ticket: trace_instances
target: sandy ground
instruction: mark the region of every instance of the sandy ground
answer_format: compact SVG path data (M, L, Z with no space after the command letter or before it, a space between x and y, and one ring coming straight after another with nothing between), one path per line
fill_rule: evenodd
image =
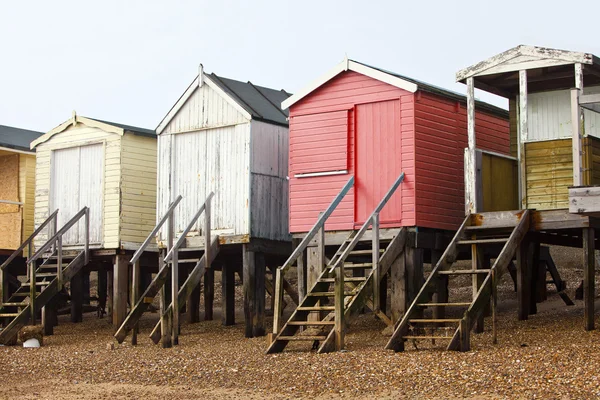
M0 347L0 399L80 399L127 399L134 398L157 399L185 399L334 398L423 398L434 399L457 398L568 398L581 399L600 398L600 331L583 331L583 312L581 300L574 307L567 307L553 291L549 290L549 300L539 305L539 312L527 321L517 321L515 295L507 274L500 288L498 345L492 345L489 322L484 333L472 336L472 351L465 353L445 352L442 344L421 343L418 350L410 343L403 354L383 350L388 338L381 333L386 326L370 314L363 315L350 327L346 340L347 351L321 355L308 351L310 343L290 345L283 354L267 355L265 338L243 339L242 314L237 315L238 324L231 327L221 327L218 297L214 321L183 326L179 347L163 349L151 343L147 336L157 319L157 314L145 314L138 346L114 344L112 327L106 319L99 319L93 314L86 314L83 323L72 325L64 315L53 336L46 337L44 348ZM581 277L581 271L575 263L562 272L572 295ZM471 288L465 287L450 293L458 296L469 295Z

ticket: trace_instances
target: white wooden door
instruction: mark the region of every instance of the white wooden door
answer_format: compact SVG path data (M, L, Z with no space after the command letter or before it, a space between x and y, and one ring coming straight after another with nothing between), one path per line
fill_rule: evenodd
M51 211L59 209L58 218L59 229L86 205L90 210L90 243L97 244L102 243L103 221L103 144L95 144L53 151L52 160L51 193ZM77 245L85 243L85 221L83 217L78 224L70 229L63 239L63 245Z

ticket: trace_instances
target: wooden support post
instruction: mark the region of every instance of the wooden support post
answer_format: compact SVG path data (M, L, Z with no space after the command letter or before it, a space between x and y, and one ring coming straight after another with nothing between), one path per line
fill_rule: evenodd
M255 287L256 293L255 297L256 301L255 312L255 320L253 324L253 336L256 337L265 336L266 332L265 327L265 296L266 298L265 282L266 262L264 253L258 251L255 255Z
M435 291L433 295L433 303L448 303L448 275L438 275L435 284ZM431 249L431 266L433 270L441 258L442 252L438 250ZM437 306L433 308L433 319L445 319L445 307L441 306Z
M529 315L530 307L529 302L531 297L529 295L530 286L529 281L529 273L528 256L529 242L527 238L523 239L516 252L517 258L517 289L518 311L518 320L527 320Z
M188 323L196 323L200 321L200 308L201 286L201 280L198 285L193 289L190 296L187 300L187 317ZM190 266L188 271L188 275L191 273L195 266Z
M97 284L98 306L98 316L101 317L106 313L107 295L107 272L103 264L99 264L97 274L98 278L97 279Z
M114 296L114 274L112 266L107 269L107 295L106 310L109 323L112 323L113 316Z
M222 288L222 324L226 326L235 325L235 269L233 264L223 263L222 268L222 276L221 280Z
M56 326L57 314L57 310L56 303L55 299L52 299L43 307L42 312L42 318L43 332L44 336L48 336L53 335L54 331L53 330L54 326Z
M307 248L307 291L308 293L317 281L323 270L324 264L324 260L318 246L312 246ZM316 321L320 320L320 312L311 312L308 317L308 321ZM316 306L320 305L320 302L316 302Z
M171 337L170 320L169 316L166 311L170 302L169 295L169 290L167 289L169 286L169 280L168 277L165 283L160 290L160 308L161 330L161 344L163 348L169 348L172 346ZM159 258L159 270L163 268L164 264L164 259L165 253L164 250Z
M297 273L299 301L302 302L307 292L307 260L306 251L303 251L301 255L297 258ZM300 243L300 239L294 239L296 243L294 244L296 248ZM275 277L277 275L274 273Z
M470 337L469 324L468 317L461 319L459 323L460 331L460 351L463 352L470 351Z
M587 331L595 329L594 318L595 312L594 308L595 292L595 255L594 251L595 247L595 232L593 228L585 228L582 230L583 242L584 291L584 326Z
M255 308L256 304L255 295L256 297L255 281L256 283L255 274L255 253L249 249L247 244L243 244L243 283L244 305L245 327L245 338L253 338L253 323L256 313Z
M344 265L342 264L335 269L335 276L334 291L335 295L334 300L335 303L334 308L335 319L334 323L335 335L335 345L336 351L341 351L344 347L345 324L344 317Z
M171 316L172 324L171 328L172 342L173 345L178 345L178 338L180 330L180 323L179 319L180 313L178 294L179 290L179 273L178 252L176 248L171 258L171 300L172 308Z
M423 249L413 247L408 245L405 250L405 255L406 261L405 265L406 269L406 274L408 298L405 304L405 309L406 311L416 297L424 283L423 266Z
M381 278L379 286L379 307L380 311L384 314L386 314L387 310L387 305L388 283L388 274L386 274Z
M537 290L540 283L543 283L545 286L545 273L543 282L538 282L541 268L540 263L540 243L537 241L531 241L529 251L528 258L529 256L528 262L530 265L529 281L530 285L529 297L530 295L529 304L529 314L533 315L537 313Z
M477 212L478 207L477 200L476 147L475 120L475 105L474 82L474 77L469 77L466 82L467 84L467 119L468 147L465 151L465 155L464 159L465 163L465 211L467 214Z
M479 248L477 254L477 269L490 269L490 259L488 255L484 252L483 248ZM489 303L485 307L483 312L477 319L475 329L475 333L484 333L484 320L485 316L489 315L490 310ZM483 282L486 276L482 274L476 274L474 281L476 284L476 289L473 293L473 299L475 299L477 293Z
M204 321L213 321L214 297L214 269L210 268L205 271L204 278Z
M582 128L582 116L583 114L579 102L579 97L583 89L583 71L582 64L576 62L574 71L575 77L575 88L571 90L571 114L572 136L573 186L583 186L582 160L582 148L581 144Z
M391 318L393 323L395 324L400 321L407 308L406 268L405 267L405 255L406 247L405 250L395 259L390 268L391 290L391 302L390 306L391 310Z
M90 305L90 275L91 271L87 268L83 270L83 304L88 305Z
M527 193L526 170L526 164L525 143L528 139L528 115L527 111L528 105L527 71L522 69L519 73L519 113L518 117L519 121L518 147L517 148L519 164L519 172L518 177L520 202L522 210L523 209L527 208Z
M374 312L378 312L380 309L380 282L379 259L380 255L379 248L380 250L379 231L379 214L374 212L372 219L372 254L373 283L373 292Z
M132 281L131 287L132 285L131 300L131 309L133 309L139 298L140 292L140 263L139 258L132 266ZM132 345L137 345L137 337L139 329L139 323L136 323L132 331L132 335L131 342Z
M121 326L125 319L127 314L128 286L128 267L129 257L125 255L117 255L114 257L113 288L113 325L117 328Z
M29 297L30 314L31 324L36 326L36 314L37 316L36 307L37 309L36 300L37 295L36 276L36 266L35 262L31 262L28 264L29 270L30 294Z
M495 270L491 272L492 297L491 310L492 308L492 340L493 344L497 344L497 281L496 272Z
M83 306L83 300L84 296L83 291L83 271L79 270L72 278L70 282L71 312L71 322L75 323L82 322Z

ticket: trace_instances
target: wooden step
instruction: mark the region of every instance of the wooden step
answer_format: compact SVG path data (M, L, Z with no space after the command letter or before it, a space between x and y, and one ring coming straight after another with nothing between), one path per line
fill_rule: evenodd
M438 271L438 274L443 275L450 275L481 274L487 274L492 270L490 269L479 269L475 270L452 270Z
M178 262L179 264L192 263L196 264L197 263L200 261L200 258L193 258L191 259L179 259ZM169 263L172 263L172 260L170 260Z
M299 326L331 326L335 325L335 321L290 321L286 324L288 325Z
M57 264L43 264L38 267L38 270L45 269L50 269L57 270ZM66 263L62 263L63 268L67 267L70 264Z
M14 302L8 303L10 302L8 302L0 304L0 306L5 307L25 307L29 304L27 303L20 302L18 303Z
M36 273L36 278L39 278L50 277L54 278L58 275L55 273Z
M410 339L414 340L425 339L451 339L454 337L452 336L402 336L403 339Z
M361 255L372 254L373 252L373 250L354 250L349 253L349 254L356 255ZM383 249L379 249L380 253L382 253L386 250Z
M371 263L345 263L344 266L345 269L350 268L370 268L374 265Z
M335 297L335 292L312 292L307 294L307 296L312 297ZM356 294L353 292L344 292L344 296L353 296Z
M465 302L458 302L456 303L418 303L417 306L422 307L432 307L436 306L455 307L460 307L469 306L473 303Z
M19 315L21 313L0 313L0 318L13 318Z
M457 241L457 244L461 245L482 244L503 243L507 242L509 238L492 238L490 239L479 239L465 240L461 240Z
M306 306L304 307L298 307L297 310L300 311L334 311L336 307L332 306Z
M44 282L35 282L35 286L46 286L50 284L52 282L46 281L42 281ZM31 285L29 281L27 282L21 283L21 287L30 287Z
M322 341L326 340L327 336L279 336L278 335L277 340L294 341Z
M514 229L516 226L516 224L506 224L508 225L494 226L479 225L477 226L467 226L466 225L465 230L470 231L483 231L487 230L492 231L496 231Z
M30 293L29 291L25 292L16 292L11 295L11 297L27 297L31 294ZM36 292L36 296L42 293L40 292Z
M344 277L344 282L357 282L366 281L367 279L367 277ZM335 278L320 278L318 282L329 283L333 283L335 282Z
M457 323L461 321L461 319L409 319L410 324L411 323Z

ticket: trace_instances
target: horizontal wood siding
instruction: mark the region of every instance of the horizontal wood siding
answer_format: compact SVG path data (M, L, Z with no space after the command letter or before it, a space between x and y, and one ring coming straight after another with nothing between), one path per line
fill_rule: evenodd
M251 175L250 190L250 225L252 237L274 240L289 240L288 210L289 210L288 174L289 128L252 120L251 126L250 149L250 171Z
M11 201L22 201L22 192L20 191L21 181L21 164L22 155L15 153L0 156L0 200ZM13 204L6 204L0 203L0 249L7 250L14 250L20 246L22 235L22 220L23 210L19 205Z
M403 211L401 219L403 225L414 225L414 158L411 147L403 144L414 143L414 132L412 94L403 90L352 71L348 71L337 76L291 107L290 112L290 151L294 153L294 143L302 142L302 136L310 132L311 127L325 126L331 119L331 112L348 112L348 140L347 149L339 147L340 154L345 151L348 156L348 174L338 175L296 178L295 175L306 163L301 156L291 156L290 161L290 232L306 232L313 226L320 212L324 211L346 182L355 172L355 148L354 107L358 104L401 99L401 112L402 132L397 133L402 136L402 147L396 150L402 153L402 167L407 176L402 188L402 203ZM355 216L355 194L353 188L347 195L330 218L326 226L326 230L346 230L354 228ZM384 166L386 160L381 160Z
M464 218L464 148L468 146L466 108L458 102L425 92L417 92L415 106L416 177L416 226L440 229L456 229ZM475 120L476 142L479 149L505 154L510 153L509 121L477 110Z
M586 185L600 185L600 139L593 137L588 137L583 139L584 159L584 163L583 167L585 172L584 177Z
M157 149L157 142L156 138L134 135L126 132L122 139L121 161L122 169L121 207L120 224L120 236L122 245L141 244L154 227L156 223Z
M37 146L36 151L35 225L36 227L44 221L53 210L49 210L49 199L51 183L51 166L52 150L99 143L105 143L104 160L104 199L102 221L103 219L103 248L111 249L119 247L119 223L121 171L121 135L106 132L98 128L90 128L80 123L60 133L55 135L49 140ZM47 239L45 231L35 242L36 247L43 245Z
M211 88L208 84L204 84L202 87L198 87L165 128L162 133L177 133L191 131L206 128L216 127L248 122L248 121L239 111L225 100L221 95Z

